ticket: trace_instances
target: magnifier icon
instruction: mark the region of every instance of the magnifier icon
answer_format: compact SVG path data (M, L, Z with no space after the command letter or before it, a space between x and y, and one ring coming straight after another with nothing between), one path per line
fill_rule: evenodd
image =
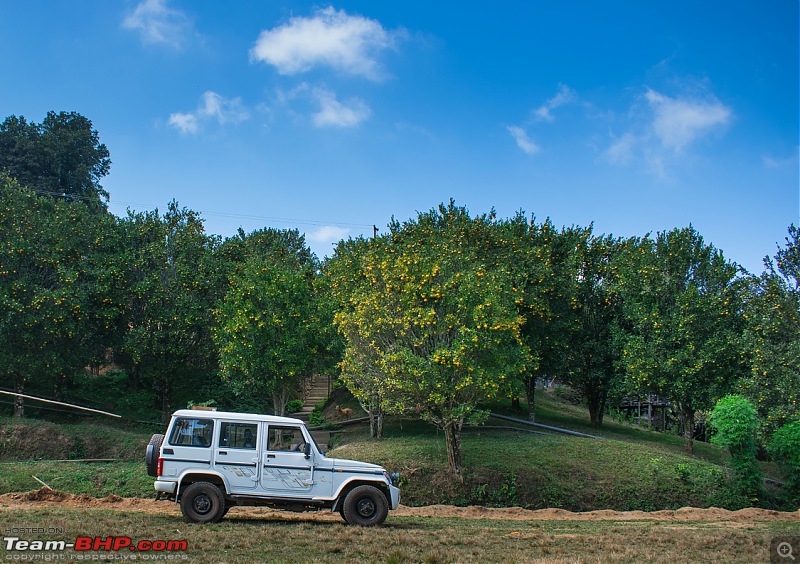
M791 544L787 542L782 542L776 546L776 550L777 554L782 558L789 558L793 561L795 561L795 557L793 555L793 549Z

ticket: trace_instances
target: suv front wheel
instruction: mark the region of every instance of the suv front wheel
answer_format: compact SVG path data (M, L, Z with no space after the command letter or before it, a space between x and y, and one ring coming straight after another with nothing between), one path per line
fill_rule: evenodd
M213 523L217 522L222 518L226 511L226 506L224 496L218 487L211 483L207 482L196 482L187 487L183 493L181 499L181 510L187 522L204 523Z
M373 526L382 524L385 520L388 514L388 505L386 497L380 490L373 486L367 485L361 485L350 491L345 498L342 509L342 514L345 520L351 525L368 526Z

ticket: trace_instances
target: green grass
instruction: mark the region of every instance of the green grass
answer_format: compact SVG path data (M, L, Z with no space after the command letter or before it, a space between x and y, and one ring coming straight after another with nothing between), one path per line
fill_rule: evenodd
M386 439L372 442L361 432L349 432L344 440L348 442L330 452L331 456L376 462L401 473L404 504L423 505L434 503L463 505L474 504L503 506L512 505L534 508L557 507L578 511L601 509L634 510L676 509L681 507L742 506L741 500L731 500L728 495L723 470L709 463L664 450L657 445L613 440L603 441L559 435L545 436L511 431L473 430L465 432L462 446L466 471L464 484L448 478L444 437L429 428L421 428L416 424L389 423L385 429Z
M384 426L385 439L378 441L370 438L368 424L348 426L336 438L336 447L329 452L330 456L375 462L401 474L402 501L408 505L452 504L459 505L518 506L533 508L555 507L577 511L601 509L632 510L676 509L685 506L739 508L752 504L731 492L724 465L728 454L714 445L697 442L694 456L684 455L681 437L650 431L623 422L608 420L600 430L591 428L585 411L541 392L537 400L537 421L603 436L603 441L559 434L542 435L516 430L502 430L477 427L464 430L462 447L465 470L463 483L449 477L444 436L433 427L420 421L389 418ZM92 495L153 496L152 479L144 472L143 455L152 430L140 427L125 428L114 423L61 425L33 420L0 419L0 461L21 461L13 464L0 464L0 493L37 489L33 475L59 491ZM788 510L797 510L798 500L780 500L776 491L769 490L758 506ZM120 458L119 462L90 464L35 462L40 458ZM489 421L493 425L511 425L504 421Z
M127 427L123 424L114 422L68 423L55 423L31 418L17 419L3 416L0 420L0 461L48 459L75 459L98 458L132 459L143 457L146 446L153 431L141 426Z
M588 407L557 400L553 392L538 390L535 401L536 407L536 421L541 423L611 439L623 441L652 443L657 444L666 451L684 455L684 439L673 432L657 432L632 423L618 420L611 416L605 416L602 428L595 428L590 424ZM695 441L693 457L717 464L724 464L727 459L726 451L709 443ZM512 410L509 402L487 406L491 411L514 417L525 419L527 415L527 404L522 400L522 409Z
M0 464L0 493L21 492L42 488L42 484L35 480L34 476L55 490L75 494L85 494L95 497L104 497L112 494L122 497L154 497L153 478L145 473L143 456L141 461L126 461L103 463L95 463L28 461Z

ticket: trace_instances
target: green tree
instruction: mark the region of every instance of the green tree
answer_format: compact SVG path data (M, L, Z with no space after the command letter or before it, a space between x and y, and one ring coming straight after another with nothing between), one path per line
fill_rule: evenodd
M606 404L610 393L618 384L622 377L618 368L618 352L613 340L613 330L621 313L621 303L616 282L617 276L616 261L624 245L622 241L608 236L598 237L591 235L591 229L586 231L586 239L574 248L580 264L578 274L574 278L574 288L571 292L574 306L568 317L570 328L569 345L564 354L569 367L563 377L586 398L592 425L601 428Z
M746 348L749 353L751 370L740 382L740 388L755 404L764 422L763 429L767 435L787 422L800 419L800 245L798 229L791 225L785 246L779 249L774 260L765 257L765 271L761 276L751 278L744 315L747 319L744 340Z
M214 337L218 350L223 377L231 382L238 391L264 398L272 397L274 414L283 415L291 395L300 395L302 379L310 375L315 356L317 342L316 327L316 315L313 290L313 277L308 268L298 270L285 263L276 263L268 259L253 257L245 262L231 277L229 290L216 310L217 325L214 331Z
M22 394L31 382L41 391L51 386L54 394L59 395L64 383L76 371L103 358L106 347L110 346L123 306L120 293L122 273L118 263L119 239L115 221L111 216L90 214L86 206L40 197L0 174L0 340L0 377L11 382L17 392ZM15 403L15 415L24 416L24 404L19 397Z
M480 419L479 403L508 394L509 384L525 370L531 358L519 335L522 321L516 310L513 276L504 266L495 264L492 249L497 244L492 235L497 224L493 214L471 218L467 210L451 202L403 224L393 220L389 233L373 240L339 246L329 265L334 287L338 293L336 323L346 340L346 365L350 363L350 373L377 374L387 411L416 413L445 432L449 467L455 476L462 477L461 432L465 421ZM339 261L352 263L339 269Z
M174 392L179 385L196 382L201 375L214 368L216 361L211 335L213 320L213 307L220 294L217 268L212 259L216 240L206 236L198 213L180 207L174 200L162 216L158 211L130 214L122 223L125 236L126 293L127 297L125 322L127 327L120 350L129 357L131 386L136 389L144 380L153 386L158 396L162 419L167 420L171 413Z
M508 259L508 263L524 270L520 296L517 300L518 309L524 320L523 337L533 360L522 378L527 400L530 420L535 420L535 387L538 380L560 378L569 380L570 360L576 358L570 348L574 345L579 319L577 298L578 286L577 282L581 267L581 261L578 250L585 247L590 231L576 226L557 230L547 218L540 226L532 219L526 233L513 238L520 241L519 246Z
M728 391L731 381L742 374L744 365L741 349L742 316L740 286L737 282L737 266L726 261L720 251L705 243L700 235L691 227L659 233L654 239L647 236L629 245L621 263L618 290L623 300L623 317L615 338L621 352L620 369L625 372L630 389L643 393L655 393L668 398L677 408L687 451L692 452L695 412L700 409L710 409L716 400Z
M786 476L786 483L785 487L788 494L793 497L795 506L800 498L800 420L796 420L783 426L774 433L768 447L770 453L782 468Z
M26 186L40 194L82 202L97 211L105 211L109 196L99 183L109 172L111 163L108 150L99 140L98 132L94 129L90 120L75 112L61 112L57 113L50 111L41 124L28 123L23 116L8 116L0 126L0 168L19 181L21 185Z
M386 376L379 368L379 352L372 344L374 340L371 332L374 328L348 323L341 327L333 343L341 360L341 379L369 416L371 437L382 439L384 417L387 406L385 395L386 387ZM318 283L324 302L331 305L332 320L336 319L337 309L350 309L353 303L349 298L354 294L360 294L368 290L364 287L370 280L363 275L368 265L376 263L386 253L385 238L371 240L360 238L338 242L333 258L326 261Z
M752 501L757 501L761 494L762 489L762 479L760 469L756 457L755 437L758 424L758 417L756 409L750 401L740 395L726 395L717 402L712 411L709 420L711 427L716 431L711 441L729 450L731 456L734 478L740 494Z

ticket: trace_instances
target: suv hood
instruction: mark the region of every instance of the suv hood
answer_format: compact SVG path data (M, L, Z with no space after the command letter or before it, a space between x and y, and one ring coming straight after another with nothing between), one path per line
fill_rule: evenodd
M364 462L344 459L339 459L333 458L333 468L336 469L360 471L368 471L376 473L381 473L385 472L384 468L378 465Z

